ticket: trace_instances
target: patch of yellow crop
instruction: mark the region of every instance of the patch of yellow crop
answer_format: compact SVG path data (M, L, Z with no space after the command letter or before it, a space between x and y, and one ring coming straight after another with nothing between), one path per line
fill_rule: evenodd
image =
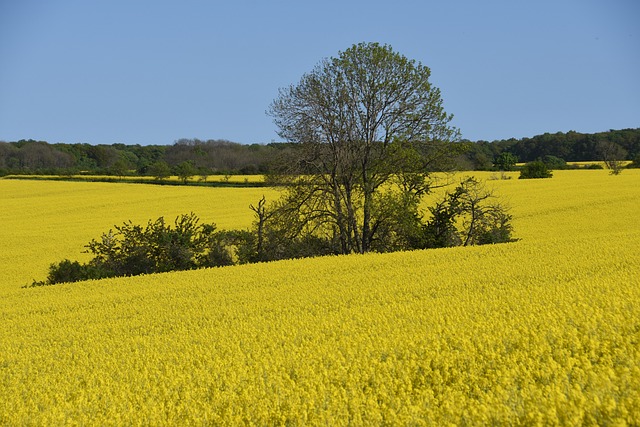
M277 198L277 192L267 188L227 188L164 186L136 184L87 182L0 180L0 195L2 206L0 213L0 242L0 290L30 283L34 279L46 277L49 264L66 258L84 260L89 256L81 254L85 244L117 225L129 220L143 225L149 220L163 216L169 221L173 221L178 215L192 211L198 215L203 222L215 222L219 228L230 229L250 227L253 217L248 205L256 204L263 195L269 198Z
M9 175L5 178L10 179L49 180L79 180L88 181L97 180L120 181L124 182L131 181L156 181L157 179L152 176L139 176L135 175L131 176L97 175L72 175L66 176L61 179L60 175ZM264 175L200 175L196 174L188 179L189 182L195 182L240 183L257 183L264 182ZM183 180L179 177L174 175L164 179L164 181L177 182Z
M576 162L567 162L568 165L572 165L584 167L594 165L598 165L604 168L608 167L604 161L578 161ZM620 161L621 166L626 166L632 163L632 160L624 160Z
M640 417L640 228L637 220L640 196L640 170L611 177L607 171L555 171L553 179L487 181L511 203L518 242L504 245L298 260L24 289L5 282L0 290L0 425L112 424L191 425L195 424L402 425L484 425L488 424L573 425L637 424ZM111 184L66 184L80 187L55 187L63 183L0 183L3 203L10 192L14 201L0 215L14 223L3 231L2 272L8 262L29 261L11 256L15 249L27 254L16 237L27 233L25 225L53 240L46 249L74 251L57 233L74 227L60 225L92 213L108 226L129 218L140 221L163 214L169 216L190 210L225 227L247 226L252 219L249 209L226 223L215 215L234 211L231 193L217 193L220 189L171 189L165 193L139 193L140 204L126 203ZM97 188L116 215L99 214L101 205L92 198ZM97 223L94 230L83 222L89 239L106 226ZM258 190L242 203L252 203L262 189ZM183 190L197 191L186 198L180 195ZM26 214L22 224L13 216ZM29 252L38 259L38 246Z

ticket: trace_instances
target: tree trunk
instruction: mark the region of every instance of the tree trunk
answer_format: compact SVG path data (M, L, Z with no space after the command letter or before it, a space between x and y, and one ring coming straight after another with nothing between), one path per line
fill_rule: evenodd
M337 227L339 232L339 236L341 248L341 253L345 254L349 253L348 240L348 227L346 223L347 222L343 211L342 202L340 195L340 191L339 186L333 177L333 193L334 203L336 214L336 219Z

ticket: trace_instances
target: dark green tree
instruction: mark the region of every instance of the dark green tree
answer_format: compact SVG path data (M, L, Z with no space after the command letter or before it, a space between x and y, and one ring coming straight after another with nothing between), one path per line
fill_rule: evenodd
M534 161L526 164L521 168L520 173L519 179L527 179L548 178L552 178L552 173L548 168L546 164L542 161Z
M148 167L147 172L149 175L153 176L158 180L163 180L167 178L171 175L171 170L168 164L164 161L156 161Z
M494 167L502 171L511 171L515 169L515 166L518 160L516 156L509 152L501 152L496 158L494 162Z

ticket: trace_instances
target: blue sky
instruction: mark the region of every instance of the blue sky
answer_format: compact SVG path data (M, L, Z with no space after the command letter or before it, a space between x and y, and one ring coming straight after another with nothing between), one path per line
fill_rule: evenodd
M490 140L572 130L585 133L640 126L640 0L550 0L348 1L274 1L20 0L0 0L0 140L39 139L54 142L105 144L171 144L179 138L226 139L242 143L266 143L280 140L275 126L265 112L280 88L296 83L323 58L334 56L356 43L373 41L391 45L396 51L431 68L433 84L441 89L445 107L465 139Z

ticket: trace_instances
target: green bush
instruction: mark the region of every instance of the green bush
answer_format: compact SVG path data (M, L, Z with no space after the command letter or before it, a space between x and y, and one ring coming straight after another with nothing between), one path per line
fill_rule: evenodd
M567 169L567 164L565 160L561 158L554 156L551 155L547 155L543 157L541 161L545 163L549 169L554 170L558 170Z
M137 275L227 265L233 264L233 234L229 232L217 232L215 224L199 224L199 219L192 213L177 217L173 226L166 223L163 217L148 222L146 226L135 225L129 221L102 235L99 239L94 239L86 245L86 253L92 253L93 257L86 265L75 261L66 260L52 264L46 281L39 282L35 281L31 286L37 286L109 277Z
M548 178L552 178L552 173L548 168L546 164L542 161L534 161L525 164L521 169L519 179L529 179Z

